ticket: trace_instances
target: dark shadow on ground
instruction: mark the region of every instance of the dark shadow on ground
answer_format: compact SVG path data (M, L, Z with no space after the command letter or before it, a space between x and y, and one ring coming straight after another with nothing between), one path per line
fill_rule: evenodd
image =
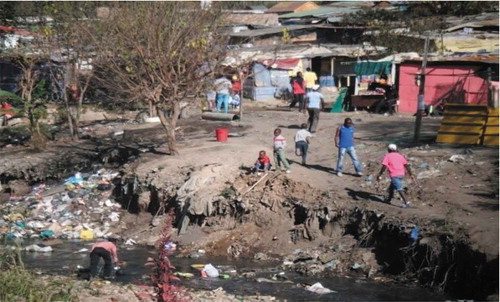
M496 202L474 202L473 205L474 207L478 207L484 210L497 211L499 211L499 205L498 201L494 201Z
M495 193L469 193L469 195L477 196L478 197L482 197L495 200L498 201L498 195Z
M300 125L292 124L294 125L283 126L285 125L279 125L278 128L282 128L295 129L301 129Z
M389 204L385 202L384 201L384 197L380 195L374 194L369 192L361 191L357 191L349 188L345 188L348 192L347 194L352 198L355 200L367 200L379 202L386 204Z
M292 164L295 164L303 166L309 169L314 169L328 173L334 173L334 169L332 168L319 165L315 164L311 165L312 164L302 165L301 161L298 161L289 159L288 161Z

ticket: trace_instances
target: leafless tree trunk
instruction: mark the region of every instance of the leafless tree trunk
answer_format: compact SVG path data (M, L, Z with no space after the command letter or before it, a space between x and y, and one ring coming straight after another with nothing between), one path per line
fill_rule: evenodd
M167 144L170 151L170 155L179 155L179 151L176 140L175 130L180 113L180 109L179 102L174 102L172 110L172 115L170 118L166 118L160 107L156 107L157 113L160 119L162 125L166 131L167 139Z

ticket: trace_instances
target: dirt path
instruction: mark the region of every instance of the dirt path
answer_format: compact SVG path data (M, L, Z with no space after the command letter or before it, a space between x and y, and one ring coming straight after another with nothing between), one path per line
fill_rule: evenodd
M311 145L307 167L299 164L300 158L293 154L293 137L300 124L307 121L307 116L295 111L291 112L271 107L249 110L241 122L225 123L203 121L196 118L181 121L179 135L182 154L178 159L166 156L153 156L154 160L144 160L138 167L138 174L146 174L160 167L160 179L176 173L179 168L217 164L223 165L225 175L237 174L241 167L252 167L259 150L266 150L271 157L272 130L279 126L288 142L287 155L292 164L292 173L287 176L298 182L306 183L322 191L334 191L338 198L417 223L421 220L433 221L437 224L450 224L465 229L478 249L494 257L498 255L498 150L494 148L438 145L432 143L440 123L440 118L424 118L422 138L424 144L420 147L411 147L414 120L413 116L387 116L358 112L338 114L321 113L319 127ZM383 195L388 184L387 178L378 186L364 180L370 174L374 179L380 168L380 162L388 143L397 143L402 153L408 157L415 173L423 176L415 183L406 182L411 191L413 207L409 209L398 208L400 201L394 201L393 206L379 202L378 196ZM356 128L357 148L358 156L363 163L365 176L356 178L350 159L346 159L344 177L339 177L334 174L337 156L333 138L336 127L342 123L345 117L352 117ZM217 127L226 127L239 137L230 137L227 143L216 142L214 134ZM454 154L463 156L456 162L447 161Z

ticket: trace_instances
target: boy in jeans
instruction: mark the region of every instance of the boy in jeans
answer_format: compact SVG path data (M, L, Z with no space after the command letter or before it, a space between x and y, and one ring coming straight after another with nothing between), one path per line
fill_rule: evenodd
M296 155L298 156L302 156L302 165L306 165L308 147L310 142L310 138L312 137L311 133L307 130L307 125L308 124L304 123L301 126L301 130L298 131L295 136L295 141Z
M397 152L397 146L394 144L390 144L388 147L388 152L383 158L382 162L382 166L378 176L377 175L377 180L380 180L381 176L387 168L389 170L389 174L391 178L391 182L390 186L388 190L388 196L385 200L385 202L390 203L394 195L394 191L399 193L404 202L401 208L407 208L411 203L408 201L404 191L405 187L403 181L405 175L405 170L413 181L415 179L407 162L404 156Z
M286 169L286 173L291 173L289 164L286 157L285 150L284 150L286 146L286 140L281 134L281 129L278 128L274 130L273 150L275 163L276 167L276 171L281 171L281 161Z

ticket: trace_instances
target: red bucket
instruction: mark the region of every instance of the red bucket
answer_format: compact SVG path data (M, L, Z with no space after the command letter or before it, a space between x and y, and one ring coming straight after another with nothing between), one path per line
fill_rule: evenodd
M228 129L226 128L218 128L220 129L216 129L216 138L218 142L227 142L228 138Z

